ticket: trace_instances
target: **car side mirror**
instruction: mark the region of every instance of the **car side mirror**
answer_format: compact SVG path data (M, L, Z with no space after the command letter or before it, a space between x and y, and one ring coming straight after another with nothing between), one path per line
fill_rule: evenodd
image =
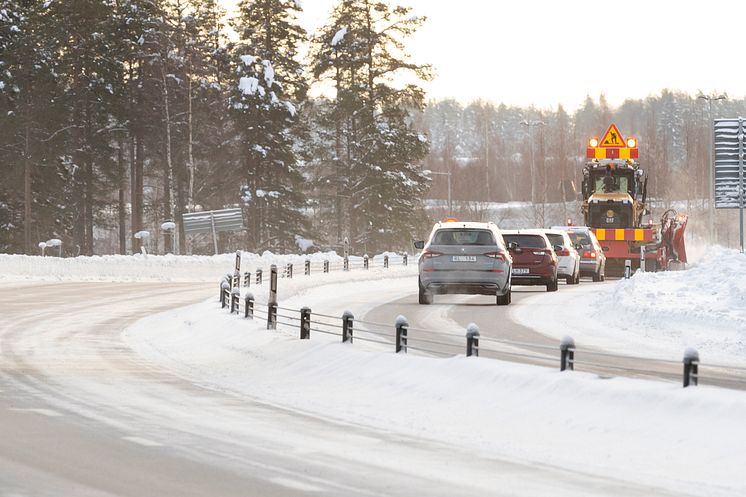
M424 247L425 242L421 240L417 240L419 241L414 241L414 247L419 250L422 250Z
M517 250L519 246L518 245L516 242L509 242L508 245L508 250L513 251Z
M578 243L576 244L574 245L576 246L574 246L576 250L580 250L579 251L583 249L583 248L582 244Z
M555 252L559 252L563 251L564 247L560 245L556 245L553 247Z

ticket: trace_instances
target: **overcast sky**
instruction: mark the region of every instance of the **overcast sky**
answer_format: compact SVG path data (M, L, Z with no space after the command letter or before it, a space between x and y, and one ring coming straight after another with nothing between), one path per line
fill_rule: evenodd
M746 95L746 69L743 55L735 49L746 15L746 0L644 0L626 0L622 2L607 2L596 0L401 0L414 8L416 14L428 16L428 22L409 43L410 51L417 61L431 63L436 69L436 79L426 87L432 98L453 97L465 102L480 98L511 104L547 107L561 103L569 110L576 109L588 94L595 99L603 92L612 105L618 105L628 98L641 98L665 88L679 89L690 93L724 91L735 97ZM302 0L304 11L302 23L312 33L325 22L328 13L337 0ZM740 46L746 46L746 35L741 34Z

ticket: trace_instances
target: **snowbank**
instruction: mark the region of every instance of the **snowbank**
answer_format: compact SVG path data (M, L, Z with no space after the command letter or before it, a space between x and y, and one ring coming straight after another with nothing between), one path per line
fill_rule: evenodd
M693 493L711 496L742 495L746 492L746 431L742 426L746 411L746 393L703 387L686 390L671 384L620 378L603 380L584 373L561 373L555 370L477 358L434 359L376 351L361 342L341 345L339 338L313 333L310 341L297 340L297 330L269 332L261 321L250 321L219 311L214 301L144 319L126 332L125 339L138 353L193 381L307 413L450 444L490 456L547 465L661 488L679 495ZM285 306L311 302L314 311L338 315L342 309L351 305L353 312L362 312L363 305L355 306L355 296L362 302L377 294L379 303L412 292L413 275L405 278L360 282L353 286L333 285L309 289L296 288L297 298L280 302Z
M13 255L0 254L0 281L36 280L55 281L136 281L213 282L234 269L235 253L212 256L183 256L167 255L163 256L147 255L122 256L118 255L66 258ZM333 252L304 255L275 255L268 251L261 255L250 253L242 253L242 271L253 271L257 268L267 269L273 264L280 266L290 263L294 263L296 273L303 270L303 264L307 258L311 260L315 270L319 271L324 260L329 260L331 264L341 264L342 258ZM401 263L401 257L390 253L392 266ZM361 258L351 258L351 264L361 266ZM375 257L375 264L381 265L383 255Z
M685 271L635 274L630 280L621 280L601 285L582 284L572 291L561 291L556 295L539 294L513 313L515 319L525 325L558 338L564 334L571 334L579 344L598 346L615 352L680 360L686 347L698 349L703 362L746 366L746 256L736 251L722 248L714 248Z

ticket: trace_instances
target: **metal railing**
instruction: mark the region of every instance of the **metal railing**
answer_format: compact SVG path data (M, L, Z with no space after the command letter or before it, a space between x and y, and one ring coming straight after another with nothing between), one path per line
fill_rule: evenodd
M730 387L746 388L746 367L717 364L701 364L698 351L687 348L681 361L668 360L651 357L625 355L576 346L574 339L568 336L553 345L481 336L478 325L470 322L465 331L445 331L412 327L404 316L398 316L392 324L355 319L349 310L338 316L313 312L307 307L296 309L278 306L271 296L265 310L257 307L253 294L247 292L243 298L244 318L266 320L268 329L296 330L300 339L307 340L315 333L339 337L343 343L362 342L390 348L396 353L414 352L433 357L452 357L463 353L468 357L481 357L540 365L559 367L560 371L574 371L578 365L585 371L608 375L608 371L624 372L631 376L652 377L669 380L678 377L685 387L698 385L705 378L712 384ZM231 287L228 275L220 284L220 305L236 315L241 313L241 298L239 289ZM270 278L278 278L278 272L273 266ZM305 267L304 274L310 274Z

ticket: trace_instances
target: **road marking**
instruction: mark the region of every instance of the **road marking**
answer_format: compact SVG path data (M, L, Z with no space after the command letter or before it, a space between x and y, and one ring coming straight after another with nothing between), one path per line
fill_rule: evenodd
M122 437L122 439L142 446L149 447L163 447L160 443L143 438L135 436L125 436L127 437Z
M322 489L318 487L296 480L280 477L270 479L270 482L284 487L302 491L311 492L320 492Z
M56 411L50 409L38 408L9 408L9 410L19 412L26 412L38 414L43 415L49 417L61 417L64 415Z

